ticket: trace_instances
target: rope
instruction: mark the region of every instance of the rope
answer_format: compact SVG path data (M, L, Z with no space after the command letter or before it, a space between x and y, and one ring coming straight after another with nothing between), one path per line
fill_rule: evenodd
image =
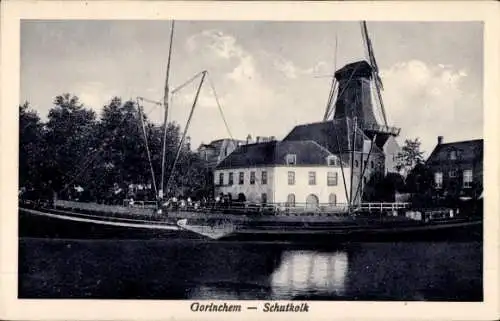
M333 114L334 116L335 109L335 105L337 100L334 98L336 93L338 93L338 87L339 89L338 82L336 82L333 94L331 95L333 96L332 99L331 107L327 116L325 120L329 119Z
M211 79L212 78L208 78L209 82L210 85L216 102L223 121L227 131L232 140L234 140L233 136L230 130L227 122L223 112L222 107L218 98L217 91L216 93L215 87Z
M363 153L361 153L361 164L359 165L363 166L363 170L359 180L354 199L355 201L357 197L359 192L360 192L360 187L362 186L365 172L368 165L369 158L371 155L371 154L376 137L376 133L372 138L371 142L370 149L367 156L366 165L364 165L363 157Z
M155 195L159 195L158 194L156 183L154 170L153 166L150 152L149 147L146 130L143 114L142 107L139 103L139 98L137 101L138 111L140 119L142 126L143 135L145 143L146 150L150 167L150 169L152 177L152 181L155 193Z
M332 80L332 82L330 88L327 104L323 120L326 121L328 117L328 116L331 112L331 105L333 98L334 93L336 84L336 80L333 75Z
M340 99L348 87L349 84L353 77L359 66L359 64L357 64L351 73L351 74L346 84L343 89L337 97L337 100Z
M334 126L334 131L337 145L339 152L339 158L342 176L343 183L347 201L350 205L350 195L348 195L348 192L345 178L345 174L343 164L341 147L339 141L338 134ZM352 173L352 169L351 167L351 171Z
M59 191L61 192L59 193L66 191L79 177L81 175L85 172L88 168L96 159L99 154L102 150L102 148L98 149L97 149L92 156L87 159L86 164L81 166L80 169L77 174L73 176L69 183L67 183L63 189Z
M176 94L177 92L181 90L189 84L195 80L205 72L206 71L201 71L189 79L185 82L180 85L171 92L172 95Z
M334 93L336 85L336 81L335 76L333 76L329 94L326 108L323 121L326 121L331 113L332 106L332 102L334 99ZM334 73L336 72L337 58L338 40L337 35L336 33L335 40L335 44L334 65Z

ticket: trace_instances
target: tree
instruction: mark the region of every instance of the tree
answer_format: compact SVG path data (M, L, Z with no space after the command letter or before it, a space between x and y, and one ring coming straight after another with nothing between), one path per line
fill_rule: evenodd
M47 146L46 161L47 165L41 174L44 180L52 182L54 189L59 190L64 189L67 184L71 184L78 179L82 169L89 165L87 157L95 144L94 133L96 118L95 112L89 109L84 108L77 97L66 93L55 97L54 102L54 107L49 111L44 136Z
M40 170L44 165L44 152L46 149L46 145L43 138L43 125L37 113L31 109L29 103L25 102L24 104L19 106L19 186L30 187L40 186L42 179L40 176Z
M418 164L424 163L423 153L420 149L421 143L418 137L414 139L406 139L401 151L397 156L397 162L395 167L399 172L403 172L405 175Z
M27 103L19 107L20 119L20 184L58 191L63 198L72 194L75 184L83 187L86 200L98 200L112 197L114 188L121 188L126 191L130 184L152 185L151 168L147 154L142 123L135 103L131 101L124 102L118 97L114 97L103 109L99 120L94 111L84 107L77 97L69 94L63 94L54 98L54 105L48 113L48 121L44 124L36 112L32 111ZM165 185L173 169L172 179L169 188L169 195L188 195L192 197L198 194L206 194L211 176L204 163L199 161L185 141L174 169L173 164L181 139L181 128L177 123L172 122L167 124L166 145L166 170L164 180ZM157 186L160 190L163 141L163 126L156 126L144 117L145 129ZM153 189L147 191L143 190L143 196L154 200Z
M429 206L435 203L435 198L436 194L435 190L433 174L430 168L426 164L422 163L418 163L408 174L406 178L406 188L408 192L412 194L412 204L417 207L424 207Z

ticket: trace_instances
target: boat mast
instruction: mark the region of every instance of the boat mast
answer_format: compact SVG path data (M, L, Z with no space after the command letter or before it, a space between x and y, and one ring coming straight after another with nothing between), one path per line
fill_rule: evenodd
M197 104L198 100L205 78L207 74L207 71L203 71L202 73L201 71L201 79L197 89L188 119L179 145L172 165L166 187L167 188L169 187L173 177L175 171L175 167L181 152L191 121L195 108Z
M162 201L164 196L167 193L164 189L164 184L166 156L167 127L168 114L168 110L169 104L168 105L169 93L169 81L170 67L172 51L172 47L175 21L173 19L171 26L170 40L168 58L166 72L166 78L165 82L163 103L164 109L164 118L163 127L164 131L163 135L163 139L161 173L161 183L159 195L157 195L159 201Z
M355 201L353 198L353 189L354 167L354 162L355 150L356 142L357 122L357 118L352 116L351 120L352 124L353 138L351 144L351 161L350 182L350 193L348 210L350 215L352 212L352 208L353 204Z

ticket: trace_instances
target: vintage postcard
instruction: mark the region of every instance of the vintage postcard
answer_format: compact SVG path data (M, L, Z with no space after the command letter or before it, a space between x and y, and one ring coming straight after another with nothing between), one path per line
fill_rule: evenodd
M329 319L498 319L499 226L498 205L499 46L498 4L493 2L379 3L88 1L2 1L1 218L1 318L13 320L66 320Z

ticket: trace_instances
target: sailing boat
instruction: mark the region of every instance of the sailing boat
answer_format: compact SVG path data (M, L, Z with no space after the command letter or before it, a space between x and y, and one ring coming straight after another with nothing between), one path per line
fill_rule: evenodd
M181 231L175 221L161 214L161 205L166 199L166 192L173 176L173 170L178 160L181 149L185 141L188 128L207 72L204 70L179 87L183 87L201 77L193 103L190 114L173 161L170 175L166 181L166 150L169 98L170 91L169 80L175 22L172 21L163 100L162 103L150 100L143 97L137 97L137 109L151 172L152 186L156 196L156 200L152 209L74 202L54 199L49 201L35 202L28 200L21 203L19 207L19 236L66 238L153 238L179 236L196 236L195 234ZM164 107L161 176L160 186L158 188L147 137L143 102L148 102ZM67 183L66 188L72 184Z
M174 174L172 169L166 180L165 141L166 132L164 132L161 178L160 187L156 185L154 168L151 164L151 155L147 148L154 190L158 198L156 202L156 212L133 208L108 208L91 204L57 203L64 208L20 208L20 234L56 237L142 238L189 237L225 240L273 241L278 239L295 242L325 242L349 240L415 239L425 237L440 238L481 236L482 221L459 216L453 217L447 212L426 213L418 212L407 214L407 204L362 203L364 176L371 169L363 165L356 171L350 169L348 178L344 167L354 168L355 156L360 155L361 164L368 163L374 149L383 147L387 140L399 134L399 129L388 126L381 95L382 83L365 22L361 22L362 34L369 61L360 61L349 64L335 72L323 121L318 125L333 128L329 140L338 148L346 198L348 202L347 208L321 211L307 209L299 213L294 213L271 206L257 208L215 207L177 211L170 211L162 206L170 183ZM366 89L365 80L373 81L383 116L383 125L378 124L371 109L361 103L359 98ZM171 168L175 167L193 115L201 88L207 75L207 71L202 71L187 82L200 80L189 116ZM172 24L164 97L164 128L166 129L168 115L169 85L169 75L174 24ZM139 98L138 103L141 122L144 127L143 109L140 102L145 100ZM369 146L365 154L364 143L367 139ZM144 130L144 138L147 146L147 137Z

